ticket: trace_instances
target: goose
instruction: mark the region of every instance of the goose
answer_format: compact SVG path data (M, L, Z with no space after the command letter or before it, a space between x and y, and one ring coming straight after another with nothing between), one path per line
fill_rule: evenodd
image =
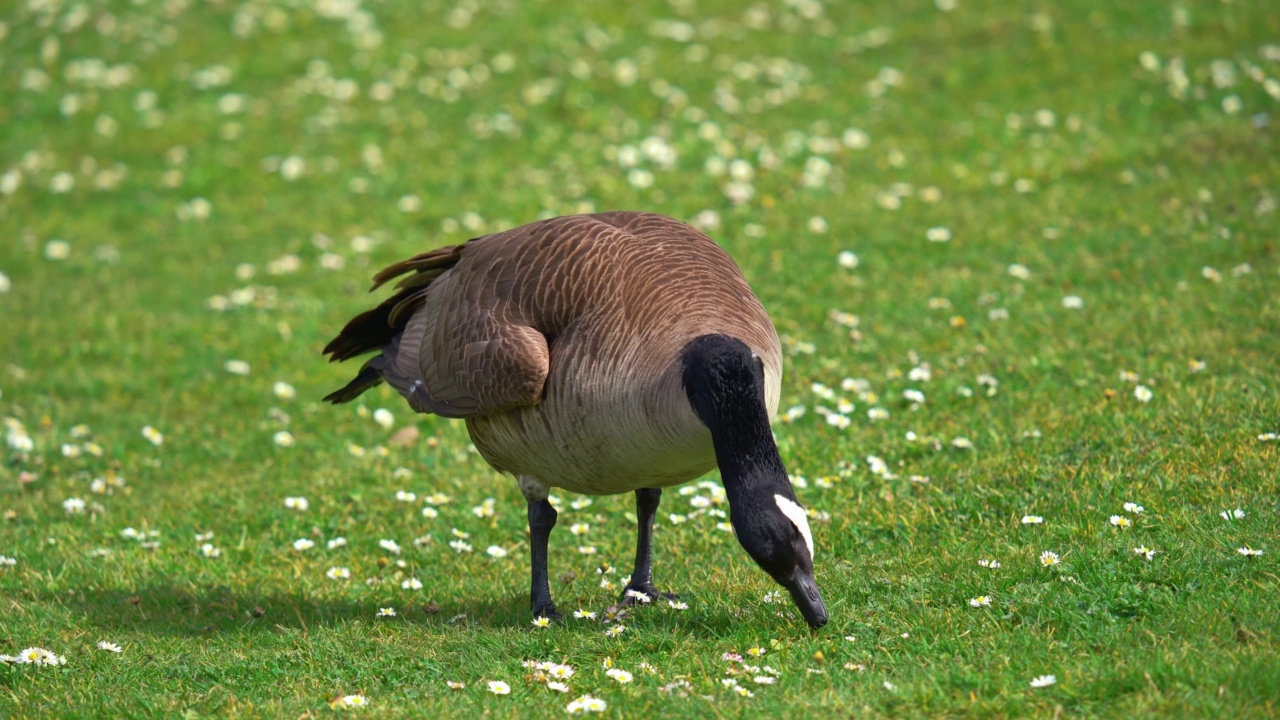
M659 592L652 581L652 529L663 489L689 482L718 466L737 540L758 565L788 592L808 625L818 629L829 618L814 576L812 535L777 448L769 420L779 401L783 357L775 328L732 258L702 231L663 215L635 212L611 212L549 219L419 254L376 273L371 291L402 277L391 297L351 320L323 350L333 363L375 351L348 384L324 398L344 404L384 381L400 393L415 412L463 419L476 449L494 469L514 476L526 501L531 548L531 608L535 618L559 618L548 584L548 539L559 514L547 499L552 488L594 496L634 492L638 530L634 569L619 604L674 596Z

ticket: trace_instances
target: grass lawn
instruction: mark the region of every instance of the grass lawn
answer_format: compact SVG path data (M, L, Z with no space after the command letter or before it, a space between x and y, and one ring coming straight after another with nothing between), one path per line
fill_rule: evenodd
M0 412L5 422L0 486L0 655L41 646L66 659L60 667L0 662L0 717L319 717L349 711L369 717L559 717L583 694L605 701L604 717L1273 717L1280 712L1280 396L1280 147L1280 15L1270 0L1011 3L982 0L556 3L509 0L9 2L0 13ZM474 453L461 423L414 415L385 386L347 407L319 403L357 369L323 362L321 345L373 299L364 292L375 269L419 251L549 216L610 209L652 210L701 225L734 255L773 317L788 353L778 443L812 521L830 625L814 633L722 526L716 475L665 494L656 532L655 581L688 605L643 607L612 624L602 618L631 567L635 521L632 497L560 497L560 523L551 540L552 590L562 610L599 613L537 629L530 624L525 504L516 487ZM556 692L533 661L572 665L567 693ZM359 693L369 706L343 709L341 698Z

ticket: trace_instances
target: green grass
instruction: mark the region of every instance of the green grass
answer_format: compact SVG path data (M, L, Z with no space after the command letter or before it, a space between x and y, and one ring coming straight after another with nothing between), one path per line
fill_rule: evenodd
M0 465L0 553L18 561L0 568L0 654L40 645L68 658L64 667L0 666L0 717L325 716L335 696L365 692L368 717L560 717L578 694L603 697L611 717L903 716L1270 717L1280 711L1280 622L1276 621L1280 443L1257 438L1280 430L1278 260L1280 17L1266 0L1024 4L963 0L949 13L929 3L672 3L368 2L354 19L327 17L304 2L11 4L0 18L0 211L0 408L35 444ZM346 319L372 301L363 291L373 270L409 254L549 215L618 208L654 210L687 220L714 209L722 226L710 233L734 254L790 349L782 404L808 413L774 429L803 503L830 520L815 523L818 575L833 621L811 633L790 605L762 601L775 588L709 515L671 525L666 513L690 513L689 496L666 492L657 533L656 582L681 594L690 609L641 608L614 639L597 623L571 619L543 631L529 627L525 506L516 488L470 451L462 425L410 413L385 387L358 408L318 403L355 370L325 365L318 350ZM598 586L601 562L629 571L634 537L631 498L601 498L578 510L567 493L551 551L552 589L562 609L605 610L617 593ZM722 685L725 652L758 647L781 677L744 699ZM651 135L662 137L679 155L670 169L640 157L653 185L639 188L616 158ZM752 198L735 206L707 163L739 157L753 165ZM522 660L569 662L577 671L565 696L536 684ZM844 431L824 423L814 382L857 404ZM260 301L215 312L210 299L251 285ZM437 491L453 497L434 520L421 515L422 498ZM1108 524L1126 501L1146 506L1127 530ZM158 549L120 536L125 527L158 531ZM657 20L680 20L692 39L659 37ZM625 687L603 674L607 658L637 676ZM843 378L867 378L874 400L840 389ZM831 172L805 185L810 157L825 157ZM203 558L195 534L211 532L222 557ZM470 555L449 549L452 527L470 533ZM858 315L858 337L829 317L833 309ZM390 436L413 423L422 438L402 448ZM871 137L863 150L840 142L849 127ZM297 272L268 272L287 253L301 258ZM389 431L368 416L380 406L396 413ZM293 155L305 165L292 181L278 169ZM94 494L91 480L111 476L126 484ZM102 456L63 454L92 439ZM71 496L92 504L82 515L62 510ZM66 260L47 257L52 240L70 245ZM308 497L305 513L283 507L285 496ZM273 395L276 380L297 387L291 401ZM207 219L190 217L195 198L212 204ZM327 580L329 566L350 567L350 581ZM165 433L158 448L140 434L147 424ZM232 358L251 364L247 377L223 369ZM907 388L927 395L916 411L901 396ZM484 689L498 678L513 686L505 698ZM933 368L929 382L908 379L920 362ZM842 249L858 253L853 271L836 263ZM949 228L950 242L928 242L931 227ZM889 475L869 471L869 454L888 462ZM95 649L100 639L122 644L120 656ZM96 57L115 77L85 74ZM1058 552L1062 565L1041 567L1043 550ZM384 537L404 546L398 557L378 547ZM492 496L493 518L471 511ZM359 93L337 100L346 78ZM272 443L287 428L297 446ZM325 251L346 264L324 270Z

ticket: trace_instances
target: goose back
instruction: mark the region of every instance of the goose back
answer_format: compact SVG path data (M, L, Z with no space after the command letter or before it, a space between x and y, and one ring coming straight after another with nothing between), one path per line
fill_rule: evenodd
M413 309L387 352L383 374L419 410L466 419L474 444L494 468L576 492L607 494L687 482L716 465L708 429L696 418L683 390L678 358L685 345L698 336L719 332L742 340L760 357L765 371L766 403L771 414L777 410L782 364L780 345L772 323L731 257L702 232L672 219L653 214L620 212L555 218L476 239L452 250L455 264L440 273L437 262L424 272L439 273L426 281L418 295L405 295ZM413 270L412 259L386 270L379 278ZM400 284L413 288L414 274Z

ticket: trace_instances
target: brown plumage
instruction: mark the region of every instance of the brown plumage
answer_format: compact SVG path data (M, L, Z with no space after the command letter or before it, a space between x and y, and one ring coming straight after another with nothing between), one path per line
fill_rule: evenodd
M348 401L384 379L399 390L415 410L465 419L478 450L496 469L583 494L609 494L682 483L702 475L716 465L709 433L690 408L682 390L677 359L685 344L702 334L725 333L743 340L764 362L769 412L776 410L782 364L779 340L767 315L729 255L703 233L683 223L655 214L619 212L551 219L425 253L388 267L376 276L374 288L403 275L392 298L352 320L324 350L334 361L381 349L349 385L326 398L336 402Z
M558 515L546 499L552 487L593 495L636 492L639 529L636 564L625 603L637 594L657 598L650 571L652 527L662 488L692 480L719 464L738 539L760 565L789 590L808 623L816 627L826 622L826 612L812 574L812 537L774 443L767 419L777 408L782 365L780 345L772 323L730 256L701 231L654 213L617 212L550 219L428 252L390 266L376 275L374 288L400 277L393 296L352 320L324 350L334 362L376 351L349 384L325 399L345 403L385 380L417 411L465 420L474 445L494 468L515 475L529 504L532 572L531 599L535 615L557 615L547 586L547 539Z

